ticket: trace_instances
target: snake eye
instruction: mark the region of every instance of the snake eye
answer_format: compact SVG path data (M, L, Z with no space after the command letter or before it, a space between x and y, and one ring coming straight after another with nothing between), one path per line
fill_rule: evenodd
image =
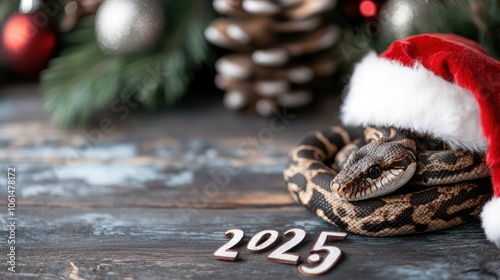
M371 179L375 179L379 177L382 173L382 170L380 166L379 165L375 165L371 167L370 167L368 171L368 175Z

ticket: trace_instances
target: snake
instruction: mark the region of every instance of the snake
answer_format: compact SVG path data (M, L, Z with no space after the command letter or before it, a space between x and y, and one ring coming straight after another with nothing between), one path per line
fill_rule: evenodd
M287 164L283 173L288 190L296 201L327 222L346 231L369 236L391 236L424 233L453 227L477 219L485 203L491 198L492 190L489 170L485 162L485 154L452 149L444 143L431 137L392 127L382 127L366 126L362 128L349 128L341 126L333 126L323 131L315 131L308 134L290 151Z

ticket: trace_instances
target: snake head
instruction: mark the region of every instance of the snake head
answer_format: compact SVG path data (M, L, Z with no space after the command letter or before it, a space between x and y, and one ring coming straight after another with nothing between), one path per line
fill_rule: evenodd
M340 198L351 201L361 200L381 196L392 192L399 188L408 182L414 174L416 169L416 162L415 141L408 139L392 142L384 142L378 141L367 144L351 154L348 159L345 166L334 179L331 184L331 191Z

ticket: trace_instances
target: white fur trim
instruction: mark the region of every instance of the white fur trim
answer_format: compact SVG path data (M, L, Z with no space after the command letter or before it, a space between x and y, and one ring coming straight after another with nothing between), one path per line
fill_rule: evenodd
M393 126L412 130L420 133L424 133L442 140L447 143L453 148L461 148L466 150L482 152L486 151L487 144L483 136L479 118L479 108L474 96L467 90L455 84L449 82L439 77L419 64L409 67L387 59L378 57L375 53L369 53L356 67L348 89L348 94L341 109L342 122L347 125L360 125Z
M487 203L483 208L481 215L482 222L482 226L485 232L487 238L492 242L500 249L500 197L495 197Z

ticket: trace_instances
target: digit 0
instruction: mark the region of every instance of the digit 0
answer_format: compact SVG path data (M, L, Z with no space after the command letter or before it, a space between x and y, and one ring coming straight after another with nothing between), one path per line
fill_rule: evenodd
M247 246L247 250L252 253L259 253L267 250L271 248L277 240L279 236L278 232L274 230L265 230L258 233L254 236L252 238L249 242ZM264 239L265 241L262 240Z

